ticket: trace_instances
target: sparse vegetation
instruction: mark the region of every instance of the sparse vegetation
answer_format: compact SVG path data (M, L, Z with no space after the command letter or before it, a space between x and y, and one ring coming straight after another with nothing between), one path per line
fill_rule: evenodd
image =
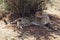
M0 40L60 40L60 0L0 0ZM42 25L37 25L41 23L41 22L47 22L47 24L50 22L52 25L53 26L49 25L44 25L46 24L42 23ZM45 15L42 16L43 13L47 13L45 14L49 16L46 16L50 18L46 21L45 18L46 20L45 16L46 17ZM10 23L14 21L17 20L15 23ZM18 18L24 18L22 20ZM27 24L29 26L23 26ZM21 27L20 29L21 25L23 25L22 29ZM52 30L52 28L55 29L57 30ZM30 25L33 24L35 25ZM52 26L50 27L48 26Z

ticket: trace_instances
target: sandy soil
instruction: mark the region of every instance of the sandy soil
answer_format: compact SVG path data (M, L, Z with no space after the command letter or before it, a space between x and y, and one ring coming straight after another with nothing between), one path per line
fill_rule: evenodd
M55 24L54 25L53 27L55 27L59 29L56 31L52 30L49 28L45 26L44 27L32 26L22 27L24 28L20 30L20 28L19 30L15 24L10 24L6 25L3 21L2 19L0 22L0 40L60 40L60 24L59 26L60 22L59 19L60 21L60 19L53 16L52 15L51 22Z
M38 26L27 26L27 27L23 27L23 29L20 30L20 29L17 28L17 26L13 24L13 25L11 24L6 25L3 21L3 20L0 20L0 40L60 40L60 0L50 0L52 4L49 3L48 4L46 4L47 10L44 10L47 14L51 14L53 16L51 18L51 22L55 25L53 27L57 28L59 30L55 31L50 29L51 29L45 26L44 27L38 27ZM53 4L53 5L52 5Z

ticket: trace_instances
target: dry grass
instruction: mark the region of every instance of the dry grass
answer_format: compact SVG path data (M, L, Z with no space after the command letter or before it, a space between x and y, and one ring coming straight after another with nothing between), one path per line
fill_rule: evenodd
M60 24L60 22L59 21L60 19L53 16L52 16L51 20L55 24L55 26L57 26L58 30L57 31L54 31L45 26L44 27L32 26L32 25L31 26L23 27L23 29L20 30L20 29L17 28L16 25L13 24L13 25L12 24L5 25L4 22L2 20L0 20L0 40L59 40L60 37L60 25L57 25ZM57 24L57 23L59 23ZM53 26L54 27L54 26Z
M12 29L12 25L5 25L3 21L0 21L0 40L17 40L19 39L15 36L19 35L17 32L17 30L14 31L13 27Z
M54 25L53 27L58 28L58 30L57 31L54 31L45 26L44 27L38 27L38 26L27 26L27 27L23 27L23 29L22 29L21 30L17 28L17 26L15 25L14 24L12 25L12 24L5 25L5 23L3 22L3 20L0 20L0 40L60 40L60 5L59 4L60 4L60 0L50 0L52 4L49 3L45 5L47 6L47 10L43 10L48 13L47 14L53 14L51 18L51 21ZM52 5L53 4L53 5ZM51 16L51 15L50 16ZM56 15L56 16L55 16Z

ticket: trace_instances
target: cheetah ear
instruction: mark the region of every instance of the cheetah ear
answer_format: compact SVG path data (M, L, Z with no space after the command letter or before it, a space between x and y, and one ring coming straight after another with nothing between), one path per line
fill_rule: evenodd
M38 11L35 13L35 17L40 18L42 17L41 14L42 16L42 12Z

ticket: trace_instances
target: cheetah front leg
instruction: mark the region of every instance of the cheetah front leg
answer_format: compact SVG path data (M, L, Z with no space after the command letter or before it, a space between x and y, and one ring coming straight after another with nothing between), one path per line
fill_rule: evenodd
M22 26L21 26L19 21L17 21L17 26L19 29L23 29Z

